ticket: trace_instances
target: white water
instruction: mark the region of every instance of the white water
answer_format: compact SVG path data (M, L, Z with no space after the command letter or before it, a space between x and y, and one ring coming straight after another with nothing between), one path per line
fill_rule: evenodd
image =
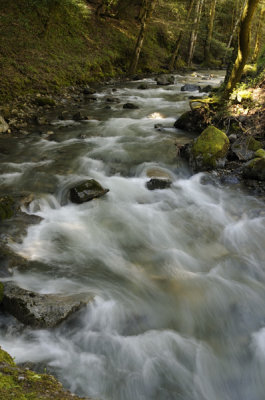
M95 293L95 301L58 328L44 331L25 329L18 335L11 324L6 328L2 322L1 345L15 357L17 362L30 361L48 366L72 392L105 400L263 400L265 376L265 206L260 201L241 192L239 187L223 188L202 183L202 174L191 176L186 166L177 158L174 143L185 141L185 133L171 128L176 117L187 108L187 94L180 94L180 83L165 89L157 89L150 79L151 90L141 91L136 89L138 83L129 83L127 88L119 87L114 95L122 100L121 104L114 104L112 110L104 110L104 98L108 90L102 92L97 103L91 111L93 120L59 132L57 141L32 140L29 146L17 150L14 156L21 155L21 164L15 165L12 156L0 176L6 184L12 185L15 178L18 185L36 193L35 199L26 211L43 217L42 223L30 227L22 243L12 244L15 250L35 263L30 271L15 271L12 279L23 287L43 293ZM104 197L81 205L72 205L66 198L67 189L81 178L94 178L111 191ZM146 187L148 169L158 167L169 173L173 180L172 188L165 190L148 191ZM122 103L136 102L141 108L137 110L122 110ZM169 127L161 132L153 129L155 122ZM79 133L88 133L87 140L78 139Z

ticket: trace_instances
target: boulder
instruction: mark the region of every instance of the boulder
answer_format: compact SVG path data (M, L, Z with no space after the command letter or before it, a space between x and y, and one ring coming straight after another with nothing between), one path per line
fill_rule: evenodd
M237 158L238 159L242 161L247 161L253 158L254 156L256 151L262 148L262 144L261 143L250 136L242 136L234 142L231 147L231 151Z
M207 85L203 87L200 89L200 92L208 93L212 91L213 87L212 85Z
M139 108L136 104L130 103L126 103L123 105L123 109L139 109Z
M8 132L9 128L9 126L2 116L0 116L0 133L4 133Z
M172 181L168 179L162 178L152 178L151 180L146 183L146 187L150 190L161 189L166 189L170 187L172 183Z
M174 76L168 75L163 75L159 77L158 77L155 79L157 83L157 85L165 86L168 85L174 84Z
M196 140L194 140L191 147L190 158L189 162L193 169L197 171L210 170L219 167L224 167L226 159L227 154L230 146L229 140L225 133L221 131L213 126L210 126L206 128Z
M4 290L2 304L3 309L15 317L21 322L32 327L41 329L44 328L51 328L56 326L89 302L93 300L93 295L84 295L81 299L73 295L67 296L56 294L40 294L27 290L21 288L17 286L12 282L4 282Z
M75 186L70 189L70 200L74 203L80 204L91 200L95 198L98 198L109 192L109 189L103 188L96 180L92 179L90 179Z
M265 181L265 157L257 157L247 163L243 170L243 176L244 178L260 180L261 181Z
M178 118L174 124L174 127L178 129L182 129L189 132L197 132L201 133L209 124L206 114L207 111L206 111L204 107L197 107L199 108L195 108L191 111L188 111L184 113Z
M181 87L181 91L187 91L191 92L196 91L200 91L201 89L201 87L197 85L191 84L185 84L185 85Z

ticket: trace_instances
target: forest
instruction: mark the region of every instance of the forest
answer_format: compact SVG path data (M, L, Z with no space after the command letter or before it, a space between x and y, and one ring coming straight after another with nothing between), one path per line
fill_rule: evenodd
M0 399L19 400L263 400L265 376L265 273L264 267L265 207L265 0L0 0Z

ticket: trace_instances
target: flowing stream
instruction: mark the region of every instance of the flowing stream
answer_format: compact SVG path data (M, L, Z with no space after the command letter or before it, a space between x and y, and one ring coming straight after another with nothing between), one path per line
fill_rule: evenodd
M34 193L34 199L25 212L44 218L40 223L29 227L22 240L11 245L14 250L33 261L31 270L16 269L11 279L22 287L42 293L84 294L93 293L96 299L57 328L48 330L19 329L10 317L1 317L0 344L19 362L29 361L48 367L73 393L103 400L263 400L265 391L265 207L261 201L246 194L238 185L223 187L203 183L203 174L192 175L187 167L177 156L175 142L184 143L193 137L171 127L177 117L188 108L188 96L193 93L181 92L180 87L186 79L198 82L201 78L177 77L175 86L158 87L153 79L147 79L149 90L137 89L140 81L102 88L97 95L98 101L87 106L92 119L81 123L54 121L54 139L49 141L34 134L19 142L10 139L12 150L0 165L0 188ZM86 178L94 178L110 190L106 196L80 205L71 204L66 193L72 185ZM170 175L173 183L170 189L149 191L145 186L153 171ZM106 108L105 97L111 93L122 101ZM138 104L140 110L126 110L121 107L126 102ZM203 84L220 82L221 75ZM155 124L163 124L162 130L153 129Z

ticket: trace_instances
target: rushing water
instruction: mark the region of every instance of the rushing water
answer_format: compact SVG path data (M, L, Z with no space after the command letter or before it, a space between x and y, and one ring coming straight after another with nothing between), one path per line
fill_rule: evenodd
M158 88L153 80L147 80L150 86L149 90L138 90L139 81L118 87L114 94L121 102L106 110L104 96L111 92L111 87L104 88L98 95L98 101L88 108L92 119L84 123L75 123L70 127L62 127L55 121L55 140L48 141L33 135L18 143L12 143L13 149L1 165L0 181L3 190L15 186L17 191L35 192L34 200L25 211L44 218L39 224L30 226L22 241L11 245L16 251L34 262L30 271L16 270L11 278L22 287L44 293L95 293L95 301L56 329L38 330L23 329L19 334L10 321L8 327L2 322L1 345L15 357L17 362L31 361L45 365L57 375L68 388L78 394L106 400L263 400L265 391L265 208L260 201L243 193L239 187L224 187L202 184L202 173L192 176L187 168L176 155L175 142L183 143L188 140L185 132L172 128L174 121L188 106L188 93L180 93L182 78L176 77L177 84L164 88ZM111 191L104 197L81 205L72 205L67 198L67 189L82 178L94 178ZM151 170L158 169L168 173L173 181L171 189L148 191L145 185ZM122 110L124 102L133 102L140 106L140 110ZM158 122L165 128L161 131L153 129ZM86 134L86 139L80 139L80 134Z

